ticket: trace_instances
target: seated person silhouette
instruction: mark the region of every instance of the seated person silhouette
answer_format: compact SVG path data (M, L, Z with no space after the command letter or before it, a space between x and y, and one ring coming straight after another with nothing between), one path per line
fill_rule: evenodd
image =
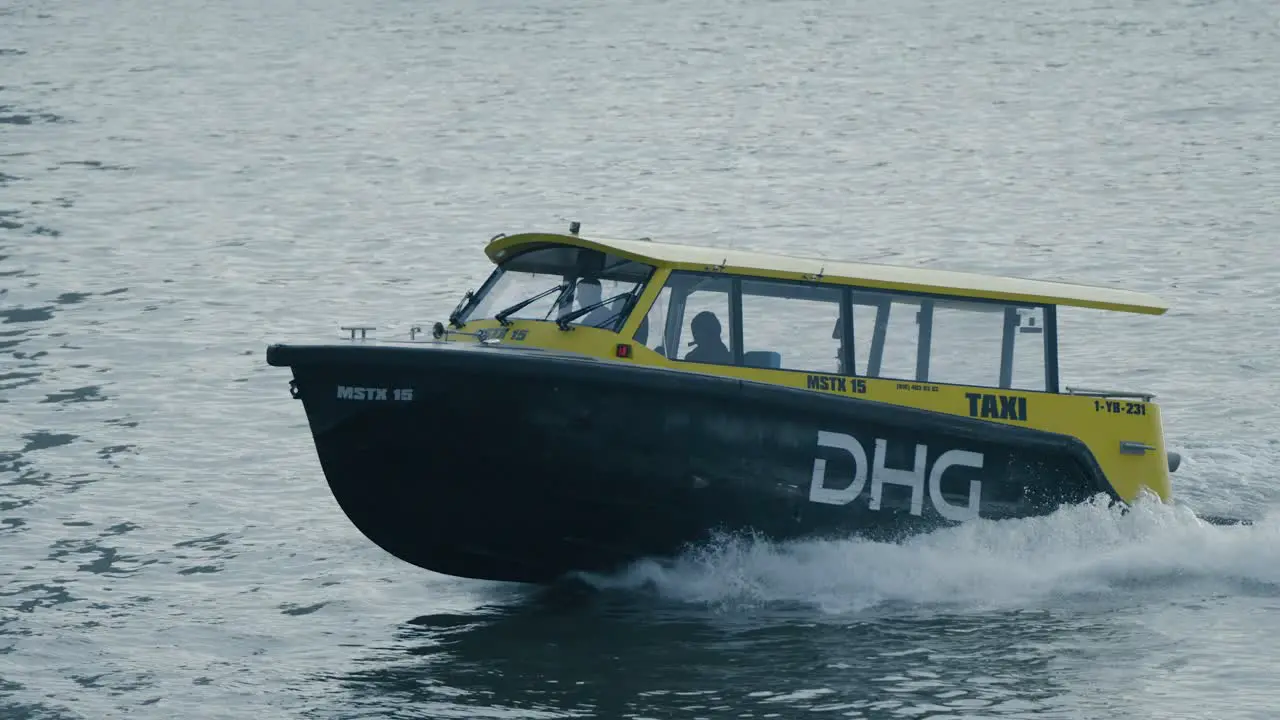
M602 291L599 282L595 280L584 279L578 283L576 293L579 304L579 309L593 305L600 302L602 297ZM595 326L613 318L617 311L610 305L604 305L592 311L583 317L579 318L576 322L585 326Z
M689 345L697 347L683 357L684 361L715 364L730 364L732 360L732 355L721 339L721 325L715 314L710 311L702 311L693 318L691 325L693 340Z

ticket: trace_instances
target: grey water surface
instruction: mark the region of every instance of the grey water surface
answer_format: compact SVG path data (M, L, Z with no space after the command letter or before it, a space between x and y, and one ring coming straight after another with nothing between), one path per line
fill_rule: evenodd
M0 718L441 717L1277 718L1280 709L1280 447L1277 205L1280 194L1280 5L1252 0L1061 0L858 3L833 0L718 0L257 2L9 1L0 5L0 675ZM1165 317L1067 313L1063 320L1063 382L1157 392L1170 445L1184 455L1174 507L1075 508L1035 521L973 524L894 546L849 540L784 546L728 540L666 566L647 563L576 593L458 580L413 569L377 550L349 524L329 494L287 372L264 365L268 342L337 339L339 324L367 321L389 336L441 318L489 270L481 246L496 232L565 229L576 219L586 234L671 240L1109 284L1156 293L1173 304ZM1256 518L1252 527L1211 527L1194 513Z

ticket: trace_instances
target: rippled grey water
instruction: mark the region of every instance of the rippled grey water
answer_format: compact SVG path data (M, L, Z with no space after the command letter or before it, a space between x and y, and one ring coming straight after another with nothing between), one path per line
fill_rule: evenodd
M838 3L833 0L557 3L439 2L11 2L0 7L0 623L0 715L13 718L130 717L1274 717L1280 709L1280 519L1267 513L1277 502L1277 336L1280 9L1245 0ZM727 542L668 567L642 566L580 594L460 581L419 572L387 557L355 533L328 494L287 375L264 365L267 342L336 337L339 322L372 321L391 334L440 317L488 270L479 247L495 232L563 228L576 218L588 233L673 239L1123 285L1164 295L1175 308L1163 318L1064 317L1064 381L1142 387L1160 394L1170 443L1187 457L1176 478L1179 496L1196 511L1260 518L1253 527L1207 527L1184 508L1144 508L1124 518L1090 507L1035 521L966 527L896 546L848 541L780 547Z

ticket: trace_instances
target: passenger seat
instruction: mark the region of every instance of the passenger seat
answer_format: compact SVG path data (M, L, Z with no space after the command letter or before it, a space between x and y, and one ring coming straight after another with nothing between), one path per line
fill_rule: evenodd
M780 353L771 351L749 351L744 353L743 364L747 367L751 367L771 369L781 369L781 357Z

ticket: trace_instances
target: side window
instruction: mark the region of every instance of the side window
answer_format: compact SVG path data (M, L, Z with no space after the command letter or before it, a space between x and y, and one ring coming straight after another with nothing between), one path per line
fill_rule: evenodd
M832 373L840 372L840 347L839 330L841 291L836 288L772 281L742 280L742 298L744 366Z
M1002 343L1005 321L1005 306L997 304L961 302L938 300L934 304L930 364L928 381L952 384L993 387L998 385L1000 378Z
M855 362L857 373L875 377L909 380L916 378L918 356L921 304L919 300L879 293L855 293L854 304Z
M849 374L877 376L878 371L873 372L871 348L876 326L878 308L874 298L860 293L855 293L853 302L854 366Z
M684 299L680 335L666 349L666 356L685 361L714 364L733 364L733 357L729 345L730 301L731 279L727 277L709 277L688 276L692 282Z
M938 300L935 304L933 319L929 380L942 383L1040 391L1045 389L1044 311L1041 307L1022 307L989 303Z
M1012 381L1012 388L1036 391L1044 391L1048 389L1046 385L1046 370L1047 362L1045 342L1046 335L1044 307L1017 307L1016 313L1013 354Z
M1046 389L1045 311L1043 307L904 296L862 290L854 293L855 373L889 379L925 381L946 384L1041 391ZM925 376L920 377L922 348L924 352ZM922 324L927 345L920 347Z
M720 275L706 275L688 272L672 272L660 296L650 311L647 346L663 353L668 359L715 364L732 364L733 358L730 348L730 305L732 278Z

